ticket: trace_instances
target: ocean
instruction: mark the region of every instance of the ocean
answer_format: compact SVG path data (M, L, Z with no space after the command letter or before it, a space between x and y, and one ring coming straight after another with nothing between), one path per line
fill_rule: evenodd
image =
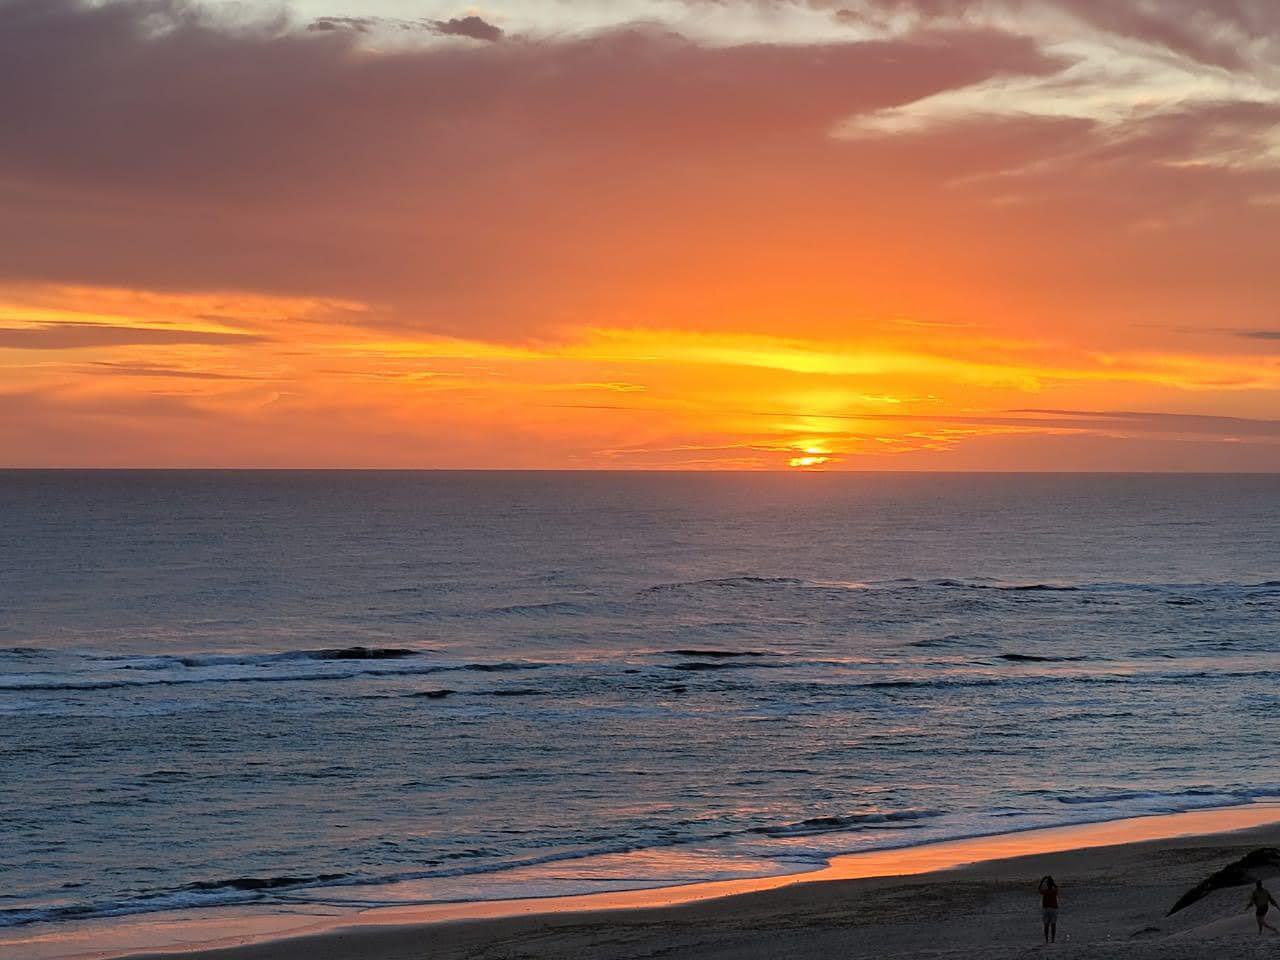
M811 870L838 853L1228 804L1280 796L1280 477L1140 475L142 472L0 472L0 927L61 923L209 905L368 905L569 894Z

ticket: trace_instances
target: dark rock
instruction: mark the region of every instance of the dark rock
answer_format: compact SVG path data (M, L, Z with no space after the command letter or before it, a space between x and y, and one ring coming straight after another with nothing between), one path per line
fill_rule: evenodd
M1244 857L1214 873L1183 895L1168 912L1169 916L1196 902L1216 890L1247 885L1262 877L1258 871L1280 869L1280 848L1261 848L1248 854Z

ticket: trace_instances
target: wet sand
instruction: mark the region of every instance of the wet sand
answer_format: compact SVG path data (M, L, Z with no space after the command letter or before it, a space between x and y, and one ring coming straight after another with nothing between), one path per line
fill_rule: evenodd
M819 960L832 957L1015 958L1053 953L1080 958L1224 958L1280 955L1280 935L1258 936L1244 887L1217 891L1171 918L1164 915L1183 893L1223 866L1260 847L1280 847L1280 806L1255 806L1024 833L837 859L824 871L796 877L714 884L584 898L379 909L353 915L302 918L288 939L260 940L282 932L241 926L235 918L202 918L184 937L186 951L199 940L223 945L186 954L210 960L545 960L570 957L597 960L669 957L709 960L784 958ZM1061 885L1062 906L1057 945L1042 944L1036 881L1049 872ZM120 956L124 941L104 931L103 938L75 950L8 943L5 956Z

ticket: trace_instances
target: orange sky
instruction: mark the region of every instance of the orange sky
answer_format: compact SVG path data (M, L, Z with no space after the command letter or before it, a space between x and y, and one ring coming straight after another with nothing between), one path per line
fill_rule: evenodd
M1280 470L1280 41L1280 7L1268 3L1112 0L982 0L499 2L468 7L426 0L257 7L133 0L0 0L0 112L18 119L0 132L0 464L15 466L250 466L848 469Z

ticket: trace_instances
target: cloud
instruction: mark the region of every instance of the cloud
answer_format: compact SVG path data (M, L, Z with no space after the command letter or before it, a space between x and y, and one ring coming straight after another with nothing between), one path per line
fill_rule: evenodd
M1280 438L1280 420L1169 412L1068 410L1028 408L1011 412L1017 414L1043 415L1052 418L1047 423L1089 424L1104 429L1109 424L1146 432L1200 435L1237 436Z
M92 361L89 365L94 373L105 373L113 376L166 378L225 381L249 381L275 379L243 374L232 374L203 370L163 366L158 364L142 362L131 363L106 361Z
M199 406L188 397L158 393L132 396L94 397L79 397L39 390L0 392L0 410L26 421L12 425L20 429L39 428L51 418L75 417L79 426L87 426L99 433L95 444L111 442L100 433L103 423L118 419L144 423L153 417L168 420L214 419L214 413Z
M433 20L428 19L410 20L376 16L328 16L317 18L306 25L307 31L320 32L351 31L360 35L418 33L449 37L459 37L488 42L495 42L503 38L504 32L501 28L479 16L473 14L462 17Z
M1245 330L1235 331L1236 336L1247 339L1267 341L1280 341L1280 330L1260 330Z
M1280 28L1280 16L1275 5L1264 0L1063 0L1036 2L1031 0L809 0L813 7L832 10L836 18L850 23L877 22L885 24L910 20L928 22L940 20L983 23L996 20L1045 23L1060 30L1070 18L1101 33L1139 41L1216 66L1232 69L1250 60ZM786 5L790 0L779 0L779 5Z
M504 33L501 28L476 15L470 15L459 18L433 21L433 25L437 33L449 36L460 36L482 41L495 42L503 38Z
M137 345L185 344L224 345L262 343L268 338L255 334L197 330L169 329L72 322L60 322L18 327L0 327L0 348L30 350L64 350Z
M1112 434L1121 429L1142 433L1265 438L1280 439L1280 420L1182 413L1022 408L990 415L966 415L924 411L908 414L861 411L854 413L831 413L773 410L735 411L742 415L776 420L782 418L837 422L844 421L867 424L883 423L990 428L1004 428L1039 433L1092 432ZM623 405L593 404L565 404L582 409L625 411L638 409ZM842 430L833 430L826 433L872 440L876 435L865 430L852 433Z
M743 241L783 217L795 220L823 193L833 208L816 227L826 231L880 190L871 168L850 179L856 153L841 157L828 132L848 114L879 109L997 76L1059 69L1031 40L991 30L855 43L710 47L649 27L539 41L367 51L352 30L295 31L274 24L228 28L197 6L172 0L124 0L102 5L66 0L9 0L0 6L0 110L11 120L0 129L0 214L21 244L6 245L0 271L13 280L63 280L140 288L237 289L334 296L390 305L399 317L433 329L508 335L603 307L602 299L664 287L683 251L708 250L733 232Z
M325 32L348 29L363 33L367 32L383 21L379 18L365 17L329 16L316 19L306 26L308 30Z
M1059 84L1043 102L1093 100L1099 86L1076 90L1078 58L1103 54L1047 47L1033 20L981 20L957 4L924 5L920 24L900 34L816 43L704 45L650 25L597 33L371 50L352 29L305 31L274 20L227 25L198 5L172 0L4 0L0 10L0 200L0 216L21 243L1 241L0 277L170 289L233 289L346 298L375 305L368 322L476 337L521 338L603 316L654 325L770 327L781 314L817 333L861 316L909 313L924 322L988 323L997 289L1002 313L1036 314L1048 326L1086 315L1102 329L1114 328L1117 313L1180 313L1186 322L1223 296L1257 286L1278 212L1251 199L1280 192L1280 175L1264 161L1274 108L1245 101L1190 103L1107 130L1088 118L1029 114L1025 97L995 117L985 109L1019 84ZM832 133L859 120L930 113L942 97L968 112L905 134L841 141ZM1239 294L1241 322L1264 323L1259 299ZM1170 269L1190 288L1163 304ZM1206 222L1237 240L1216 244ZM1096 235L1115 237L1105 255Z
M5 366L7 385L83 390L79 407L49 405L24 428L27 445L67 428L67 450L114 450L95 436L92 409L162 386L225 418L224 430L199 456L244 463L287 433L278 462L425 465L587 464L602 449L703 450L710 457L780 458L789 438L841 427L867 449L963 448L984 437L1143 436L1181 442L1193 427L1218 443L1257 426L1090 415L1087 411L1196 408L1221 415L1259 413L1275 402L1280 372L1266 351L1272 329L1280 186L1278 4L1138 0L723 0L495 1L454 20L382 21L344 0L312 27L275 15L228 17L228 5L167 0L0 0L0 289L25 290L27 313L0 304L0 351L129 348L125 365L33 361ZM635 384L636 409L576 413L555 403ZM902 398L898 419L860 417L869 397ZM137 449L189 441L149 431L138 399ZM1208 334L1171 349L1170 328ZM1028 405L1078 414L1009 414ZM283 370L291 378L287 395L270 382Z

